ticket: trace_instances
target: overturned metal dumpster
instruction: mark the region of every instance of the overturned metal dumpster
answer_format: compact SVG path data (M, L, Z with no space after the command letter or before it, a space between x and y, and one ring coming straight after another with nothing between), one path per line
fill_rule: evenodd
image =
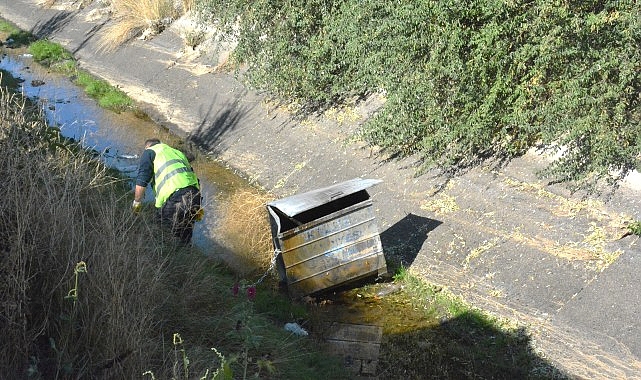
M372 179L354 179L341 183L267 203L274 246L277 253L277 267L282 280L286 282L290 296L296 298L345 284L358 279L385 274L387 269L371 199L366 189L383 181Z

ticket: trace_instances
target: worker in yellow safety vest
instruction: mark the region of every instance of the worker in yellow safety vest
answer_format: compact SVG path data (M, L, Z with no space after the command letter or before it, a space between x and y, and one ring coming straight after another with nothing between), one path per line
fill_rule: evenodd
M179 150L173 148L157 139L153 138L145 141L145 149L140 159L134 193L133 209L136 213L141 209L145 194L146 187L151 184L155 195L155 205L161 225L170 226L173 234L184 243L189 243L193 234L194 223L202 217L202 199L199 180L193 170L186 156Z

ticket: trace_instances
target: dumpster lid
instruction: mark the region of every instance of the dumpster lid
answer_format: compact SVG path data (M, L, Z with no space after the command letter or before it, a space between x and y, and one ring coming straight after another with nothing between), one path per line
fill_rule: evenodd
M374 179L363 179L357 178L330 186L295 195L267 203L267 206L276 208L288 216L292 217L306 211L325 204L348 195L353 194L382 182L382 180Z

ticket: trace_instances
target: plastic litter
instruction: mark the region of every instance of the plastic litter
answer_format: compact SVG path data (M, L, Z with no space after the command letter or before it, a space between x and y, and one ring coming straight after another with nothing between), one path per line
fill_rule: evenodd
M140 157L136 154L121 154L117 156L117 158L124 159L137 159Z
M284 329L287 331L291 332L296 335L301 336L307 336L308 332L301 327L301 326L296 323L286 323Z

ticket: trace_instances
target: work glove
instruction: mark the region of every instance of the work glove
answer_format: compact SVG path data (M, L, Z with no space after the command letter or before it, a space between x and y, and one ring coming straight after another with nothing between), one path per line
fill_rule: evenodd
M203 208L199 208L194 217L194 220L197 221L201 221L204 217L204 210Z
M132 204L132 211L135 213L139 213L142 208L142 202L134 200Z

